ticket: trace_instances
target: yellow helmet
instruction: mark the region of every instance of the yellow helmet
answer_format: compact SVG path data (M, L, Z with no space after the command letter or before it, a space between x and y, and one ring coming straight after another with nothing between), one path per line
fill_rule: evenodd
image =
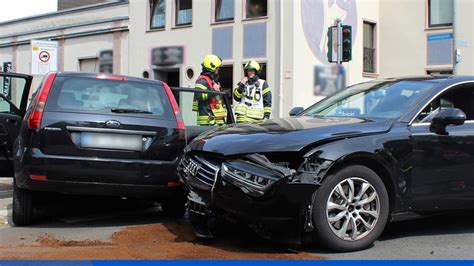
M210 54L205 56L202 63L202 67L209 70L214 71L218 68L222 66L222 59L219 57L215 55Z
M258 73L260 70L260 64L257 62L252 60L248 62L247 62L244 67L244 69L245 71L252 70L256 71Z

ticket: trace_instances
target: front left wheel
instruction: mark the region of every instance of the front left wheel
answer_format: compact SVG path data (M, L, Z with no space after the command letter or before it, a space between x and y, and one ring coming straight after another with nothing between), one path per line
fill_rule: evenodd
M345 252L361 250L369 247L376 240L377 240L383 231L388 219L389 209L389 200L387 191L384 184L378 175L370 169L364 166L355 165L346 167L327 177L318 191L315 196L313 217L316 229L316 233L319 243L335 251Z

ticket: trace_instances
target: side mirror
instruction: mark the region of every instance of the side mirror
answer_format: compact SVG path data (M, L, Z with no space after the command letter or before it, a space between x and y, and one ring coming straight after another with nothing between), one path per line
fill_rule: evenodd
M296 116L303 112L304 110L304 108L302 107L294 107L294 109L293 107L289 113L290 116Z
M459 125L463 125L466 119L466 114L461 110L457 108L446 108L440 110L433 118L430 127L430 131L437 134L442 135L450 135L446 130L447 125L453 125L457 126Z

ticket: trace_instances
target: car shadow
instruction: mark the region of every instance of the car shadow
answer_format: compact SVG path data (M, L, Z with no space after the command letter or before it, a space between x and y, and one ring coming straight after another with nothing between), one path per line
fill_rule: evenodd
M213 232L215 237L211 240L202 240L197 238L192 227L188 221L184 221L178 227L176 223L165 223L163 224L169 232L176 236L175 242L190 242L194 244L208 246L230 252L263 253L268 254L299 253L299 251L263 238L258 235L248 227L242 224L235 224L226 222L222 222Z
M446 235L474 233L474 211L456 211L458 212L453 212L433 214L431 216L414 220L390 223L387 226L379 241L387 241L407 237L434 235Z
M474 233L474 211L458 211L460 212L433 213L432 215L417 219L390 223L387 224L385 229L380 238L375 242L382 242L412 237L436 235L446 235L467 234ZM334 252L315 245L311 245L302 249L307 252L323 254L334 254Z
M131 199L123 199L115 197L93 197L58 195L44 200L36 213L36 223L29 228L65 228L131 226L155 224L162 224L174 237L176 242L188 242L203 245L208 245L222 250L239 252L278 253L295 253L302 252L324 254L334 253L315 244L301 247L282 245L263 238L244 225L224 222L218 226L215 232L215 239L210 241L201 241L196 238L193 230L186 218L176 219L164 217L159 204L151 201ZM433 235L445 235L474 233L474 211L465 211L440 214L420 219L392 223L388 224L378 242L382 242L410 237ZM8 220L11 225L11 211ZM11 210L11 203L7 208Z
M34 216L35 218L34 224L26 227L33 228L58 228L81 227L96 227L127 226L142 225L166 222L170 219L165 217L161 210L160 204L152 201L133 199L127 199L116 197L84 196L62 195L48 195L48 199L41 199L39 203L35 208ZM8 219L9 224L13 225L10 210ZM7 208L11 209L11 205Z

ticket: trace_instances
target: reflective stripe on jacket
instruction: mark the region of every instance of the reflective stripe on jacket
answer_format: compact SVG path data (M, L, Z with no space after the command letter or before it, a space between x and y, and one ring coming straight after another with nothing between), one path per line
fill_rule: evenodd
M234 99L240 103L236 107L236 122L240 123L247 122L255 122L263 120L265 118L269 118L272 110L271 108L272 104L272 97L270 88L265 80L259 79L258 83L250 84L249 83L245 84L239 83L234 91Z
M224 125L227 117L227 111L220 96L219 95L213 96L207 93L196 93L194 97L192 109L197 112L197 125ZM197 80L195 85L195 89L208 90L213 90L212 85L212 81L209 76L201 75Z

